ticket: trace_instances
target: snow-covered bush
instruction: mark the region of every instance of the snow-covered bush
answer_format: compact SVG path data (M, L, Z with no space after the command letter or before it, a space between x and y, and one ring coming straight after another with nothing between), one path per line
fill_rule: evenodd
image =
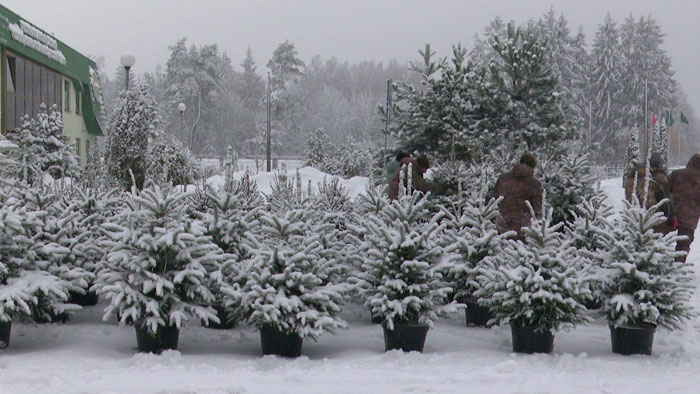
M633 202L624 201L625 205L620 216L613 224L612 234L606 247L607 254L604 266L607 270L606 279L602 289L603 311L613 326L630 326L646 322L671 329L680 327L682 322L690 317L692 308L690 303L693 287L691 283L693 278L693 268L675 259L681 252L675 252L675 245L679 238L675 231L664 235L654 231L653 227L667 220L659 209L665 200L649 208L643 208L634 198Z
M201 175L201 168L199 162L183 144L179 140L169 134L164 134L151 141L148 154L148 163L145 177L159 184L169 183L173 185L185 185L194 183Z
M376 214L367 214L362 217L361 228L354 232L363 235L357 252L361 259L360 268L356 271L353 280L361 297L373 316L381 317L391 331L396 324L415 323L432 325L439 315L456 312L461 305L455 302L447 303L448 297L452 290L444 277L452 266L437 243L444 228L439 222L441 214L430 215L427 205L429 200L420 196L419 192L408 195L404 194L391 203L385 202L386 206Z
M208 287L208 274L217 270L222 257L219 249L205 234L205 229L201 222L191 219L186 212L186 195L174 189L162 189L156 185L150 185L141 191L133 189L125 204L125 208L103 227L108 237L102 244L107 250L104 264L98 275L94 288L109 299L109 304L105 310L104 319L116 315L120 322L139 325L155 336L160 327L171 326L179 328L192 316L204 321L218 321L214 310L206 306L214 301L213 291Z
M306 150L307 158L305 165L312 166L317 169L326 173L339 176L346 178L357 176L368 176L370 170L372 159L372 152L354 140L349 138L338 144L333 144L325 133L323 129L318 129L312 136L307 145Z
M590 296L590 291L586 285L588 273L580 270L580 265L575 263L576 251L560 230L564 223L552 224L552 209L548 209L543 218L535 221L528 227L523 228L525 242L509 239L504 244L503 253L486 257L482 265L479 280L482 288L477 293L480 302L490 309L496 322L511 321L523 326L543 331L555 331L572 327L589 319L584 303Z
M325 332L334 332L337 328L346 328L346 323L338 317L344 293L347 291L347 285L331 283L331 276L335 269L334 261L324 258L321 252L323 248L318 232L313 231L309 223L309 212L302 209L296 209L282 213L264 212L260 219L262 233L251 247L255 254L246 264L247 281L241 290L241 307L246 318L258 328L269 327L288 334L295 334L302 338L316 338Z

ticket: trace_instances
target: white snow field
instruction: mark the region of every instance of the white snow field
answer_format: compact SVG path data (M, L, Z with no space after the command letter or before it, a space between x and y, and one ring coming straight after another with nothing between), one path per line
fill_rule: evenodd
M288 359L261 355L259 335L255 329L244 325L225 331L207 329L194 322L180 332L179 349L158 355L137 354L134 328L101 319L103 302L79 312L66 323L35 325L13 322L10 348L0 351L0 393L393 393L700 393L700 318L695 318L682 330L672 332L662 329L656 331L652 356L621 356L611 352L610 334L605 319L598 318L592 323L567 332L556 332L553 354L528 355L511 353L510 327L482 328L465 327L463 313L438 322L428 335L423 353L384 352L382 328L369 322L369 313L360 305L347 304L343 315L350 329L320 337L319 342L305 341L300 359ZM620 178L602 182L602 186L616 207L623 195ZM355 179L343 182L352 194L360 193L367 181ZM321 181L323 174L305 167L299 173L314 183ZM700 246L696 241L688 261L696 267L700 261ZM269 175L262 174L255 177L264 192L268 187ZM700 309L699 296L693 298Z

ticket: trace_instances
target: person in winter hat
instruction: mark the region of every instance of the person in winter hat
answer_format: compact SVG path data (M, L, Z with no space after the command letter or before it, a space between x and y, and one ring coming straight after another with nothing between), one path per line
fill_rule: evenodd
M534 170L538 161L532 153L524 153L518 163L514 164L512 170L501 175L498 179L490 195L493 198L504 197L499 206L499 217L495 220L499 232L514 231L518 234L516 238L522 237L521 228L529 225L531 221L531 214L526 202L529 202L536 216L540 218L542 205L542 187L540 182L534 178Z
M391 182L398 172L400 167L400 163L402 159L410 157L410 156L406 151L402 150L397 150L395 160L389 161L386 167L386 177L387 185L391 184Z
M391 201L398 199L400 177L403 170L403 177L404 187L407 187L408 181L408 166L412 168L411 174L412 178L412 190L425 193L430 192L434 194L443 194L445 191L445 186L437 183L430 182L424 179L423 174L426 172L430 165L428 158L422 154L415 159L408 157L401 159L400 164L400 169L394 176L389 186L388 193L389 198Z
M655 151L650 157L649 162L649 172L651 175L648 185L648 190L646 194L646 207L652 206L665 199L669 199L660 208L667 220L665 223L655 226L654 231L665 234L676 229L678 224L670 191L670 185L661 154ZM632 201L632 196L636 177L636 189L634 193L640 203L643 202L644 196L645 176L647 172L646 166L638 166L627 176L625 184L625 196L628 201Z
M676 251L682 251L689 252L700 215L700 153L696 153L691 157L686 166L686 168L673 171L670 177L670 190L677 216L678 222L678 233L689 238L684 241L679 241L676 246ZM678 260L685 261L686 255Z

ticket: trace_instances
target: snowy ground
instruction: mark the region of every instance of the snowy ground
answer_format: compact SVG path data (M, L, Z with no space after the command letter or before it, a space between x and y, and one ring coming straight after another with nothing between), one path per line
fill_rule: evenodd
M510 328L465 328L463 314L439 321L428 334L424 353L383 352L382 327L369 323L369 313L357 305L347 305L343 315L350 325L348 330L321 337L318 342L305 341L302 358L286 359L271 356L261 357L259 335L252 327L243 326L224 331L208 329L194 323L180 332L179 351L169 351L161 355L137 354L134 328L101 321L102 303L79 312L67 323L39 325L13 323L10 348L0 351L0 393L636 393L698 393L700 388L700 318L696 318L680 331L657 330L652 356L622 356L611 353L610 336L606 321L599 318L592 324L556 334L554 352L550 355L525 355L511 353ZM614 201L623 198L620 179L604 181L602 187ZM696 242L687 261L697 267L700 262L700 245ZM361 191L360 180L347 183L353 194ZM312 170L302 169L313 182L320 181ZM694 299L700 310L700 295Z

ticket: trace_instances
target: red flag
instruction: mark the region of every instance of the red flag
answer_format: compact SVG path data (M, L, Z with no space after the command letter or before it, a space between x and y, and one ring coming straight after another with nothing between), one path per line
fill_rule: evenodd
M656 125L656 117L652 115L652 125Z

